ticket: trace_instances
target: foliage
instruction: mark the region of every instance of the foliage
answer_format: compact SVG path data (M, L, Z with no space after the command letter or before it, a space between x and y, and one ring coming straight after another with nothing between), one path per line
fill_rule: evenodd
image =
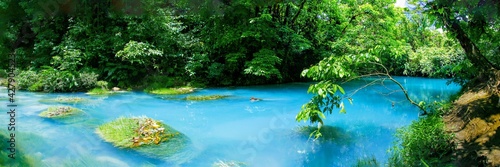
M22 71L16 76L16 80L18 89L27 89L31 86L38 82L39 81L39 77L37 73L34 71L29 70L27 71Z
M97 81L96 84L96 86L101 88L103 90L108 90L108 82L104 81Z
M187 97L186 95L186 100L198 101L211 100L215 100L225 98L229 96L225 95L197 95L199 96L192 95L188 95Z
M358 159L356 165L353 166L357 167L378 167L380 166L375 157L373 156L371 157L365 157L361 159Z
M19 89L24 90L34 91L55 92L63 92L80 91L87 90L95 86L97 82L98 75L92 72L85 72L85 71L75 74L69 71L62 71L55 69L51 67L46 67L41 72L37 72L30 70L26 71L22 71L16 76L16 80L18 84Z
M53 118L62 118L81 113L82 111L78 109L72 107L66 106L53 106L55 107L50 107L46 110L40 113L39 115L40 117Z
M120 58L124 61L130 62L132 64L136 63L140 65L148 65L145 67L151 66L155 69L159 69L161 67L155 62L157 62L162 58L163 54L163 52L154 48L155 47L147 43L134 41L131 41L126 44L124 48L116 53L116 57Z
M451 154L455 146L451 143L452 135L446 132L444 128L444 123L440 115L446 110L449 105L433 105L432 113L428 116L419 118L419 120L415 121L407 127L399 129L396 134L397 140L396 145L391 149L392 155L391 153L390 163L393 166L403 165L404 166L423 166L425 162L429 166L440 166L451 162Z
M466 57L472 65L467 71L471 70L481 73L488 73L492 71L491 69L499 70L499 60L497 55L499 42L498 37L500 33L497 28L498 22L500 18L498 14L500 4L491 0L487 0L478 2L474 1L451 1L437 0L435 1L423 1L423 3L412 1L413 4L417 4L416 8L431 17L432 21L436 21L436 26L445 28L451 36L459 42L465 53ZM475 78L479 76L471 76Z
M144 81L148 84L144 86L146 86L146 90L158 89L162 88L175 87L185 86L185 82L183 78L177 77L173 77L162 75L153 75L145 78Z
M86 93L92 95L104 95L109 94L112 92L106 89L98 88L94 88L90 90Z

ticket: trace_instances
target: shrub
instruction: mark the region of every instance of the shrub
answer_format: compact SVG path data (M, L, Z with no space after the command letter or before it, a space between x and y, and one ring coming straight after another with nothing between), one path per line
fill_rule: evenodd
M97 81L96 85L102 89L105 90L109 89L108 88L107 85L108 87L108 82L104 81Z
M434 112L426 117L422 117L418 121L414 121L410 126L399 129L396 133L397 141L398 144L391 150L392 154L389 160L389 166L432 166L439 166L450 162L451 154L454 148L453 144L451 143L452 135L445 132L444 127L444 123L438 112Z
M8 76L8 72L7 74L6 70L2 69L0 69L0 78L5 78Z
M87 94L96 95L103 95L108 94L111 92L105 89L99 88L94 88L92 89L91 90L87 92Z
M45 66L43 70L37 73L37 72L29 70L20 72L16 79L19 89L33 91L58 92L63 92L84 91L96 86L97 80L98 75L92 72L82 72L78 74L68 71L64 71L58 70L54 68Z
M18 85L17 84L18 89L27 89L32 85L33 85L38 82L39 78L39 75L34 71L29 70L27 71L21 71L16 77L16 81Z
M77 86L82 90L87 90L96 86L97 82L98 74L96 74L92 72L83 72L79 74L79 81Z

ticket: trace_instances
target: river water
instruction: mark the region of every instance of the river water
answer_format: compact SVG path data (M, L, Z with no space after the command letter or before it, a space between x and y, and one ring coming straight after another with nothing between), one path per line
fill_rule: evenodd
M353 97L353 104L346 103L346 115L336 112L326 117L324 128L329 132L322 139L316 140L310 139L308 132L301 131L308 123L295 121L295 117L301 106L313 96L306 93L310 83L295 83L274 85L224 88L210 88L197 90L193 95L229 95L228 98L210 101L190 101L174 99L186 96L170 97L152 95L141 92L132 92L106 96L92 96L81 93L45 93L17 92L16 135L16 148L32 158L40 166L211 166L217 162L233 162L253 166L352 166L361 158L375 158L379 164L384 164L388 157L387 151L393 146L395 129L408 125L418 118L419 111L417 107L410 105L396 85L390 82L385 82L358 91ZM119 117L132 117L145 116L160 120L186 135L190 140L187 147L177 154L167 157L149 157L129 149L119 149L104 141L95 133L96 127ZM396 77L404 86L415 101L423 100L427 101L444 100L459 91L460 87L456 85L446 85L446 80L406 77ZM86 113L82 116L68 121L59 121L39 117L38 114L54 104L42 103L38 100L59 97L81 97L88 98L89 102L69 105L81 109ZM371 82L371 78L342 85L348 94L361 86ZM9 115L3 112L0 116L2 131L6 133ZM7 111L7 101L2 98L0 110ZM0 98L7 97L6 88L0 88ZM250 96L263 99L262 101L250 102Z

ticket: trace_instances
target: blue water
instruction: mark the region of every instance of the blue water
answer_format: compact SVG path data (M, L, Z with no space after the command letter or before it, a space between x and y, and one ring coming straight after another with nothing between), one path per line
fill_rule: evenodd
M249 166L352 166L359 158L375 157L379 163L384 164L388 157L387 151L391 148L396 129L409 124L418 118L419 110L405 100L403 93L392 82L386 82L359 90L353 97L353 104L346 103L346 114L335 113L326 117L325 126L335 131L334 136L328 139L314 140L308 138L308 134L300 131L300 127L310 125L304 122L299 123L294 120L301 106L313 96L306 91L310 83L296 83L276 85L224 88L211 88L196 90L195 95L213 94L230 95L229 98L212 101L192 101L176 100L140 92L134 92L108 96L90 96L83 93L50 94L26 92L19 92L15 95L17 100L16 131L17 149L21 150L34 159L42 166L210 166L217 161L229 161L242 162ZM95 133L95 127L123 116L146 116L162 121L186 135L191 140L187 148L178 154L168 157L147 157L132 150L115 148L109 143L103 141ZM456 85L446 85L446 80L403 77L397 77L416 101L421 100L432 101L446 99L457 92L460 87ZM64 122L41 118L37 115L53 104L40 103L39 99L61 97L61 96L84 97L91 100L87 103L71 105L84 110L84 117ZM347 93L353 92L356 88L372 81L368 79L344 84ZM0 123L6 131L9 118L5 112L0 113ZM0 111L7 111L7 102L3 99ZM250 102L249 97L257 97L264 101ZM4 87L0 91L0 97L6 97L6 91Z

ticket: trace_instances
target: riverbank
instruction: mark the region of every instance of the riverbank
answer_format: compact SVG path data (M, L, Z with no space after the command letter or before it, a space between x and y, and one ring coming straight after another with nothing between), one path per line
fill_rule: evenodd
M458 100L454 101L452 110L442 118L446 125L446 130L454 134L453 142L457 145L454 155L456 158L455 166L500 166L500 133L497 133L500 126L500 102L499 97L500 77L500 73L497 72L493 78L498 78L484 81L465 91Z

